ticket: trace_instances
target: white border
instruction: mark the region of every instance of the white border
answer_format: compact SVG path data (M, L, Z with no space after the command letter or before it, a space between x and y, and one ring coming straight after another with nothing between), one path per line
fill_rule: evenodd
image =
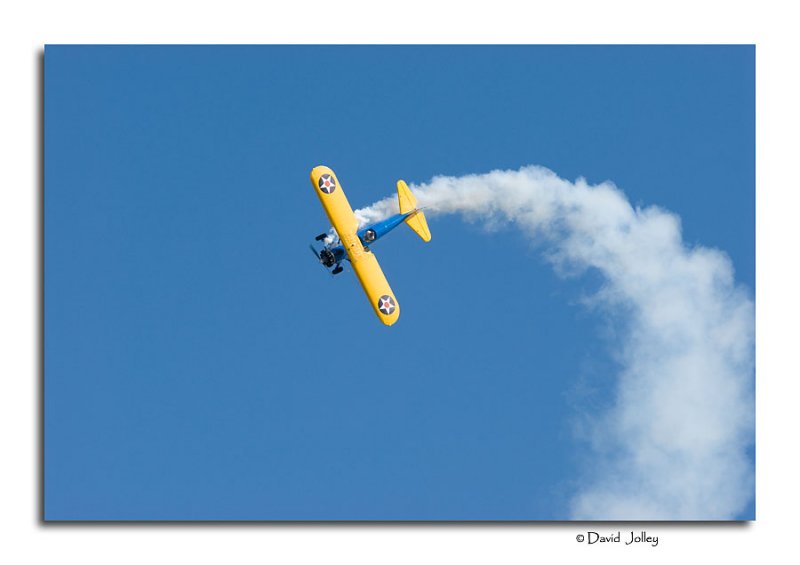
M672 561L690 555L693 563L704 556L735 563L757 560L763 550L783 556L799 555L794 545L792 523L798 502L796 450L798 361L794 352L798 331L786 321L798 316L797 235L798 188L793 168L797 159L798 99L796 20L788 11L763 7L764 2L704 2L564 1L532 4L499 0L473 7L466 3L317 1L274 7L265 2L172 2L146 0L113 2L81 1L14 3L4 7L0 29L2 82L0 112L0 190L1 301L0 408L3 454L0 488L0 559L12 563L369 563L524 563L562 561L572 557L597 562ZM632 526L556 524L542 525L173 525L107 526L42 525L39 521L39 282L39 131L40 92L38 56L44 43L302 43L307 42L354 43L757 43L757 485L757 522L737 525L649 525L644 528L660 536L659 547L586 546L575 542L575 536L587 529L630 530Z

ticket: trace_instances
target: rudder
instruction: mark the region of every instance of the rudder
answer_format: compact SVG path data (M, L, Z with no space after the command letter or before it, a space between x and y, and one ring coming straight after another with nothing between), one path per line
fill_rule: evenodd
M422 210L417 209L417 201L413 194L403 180L399 180L397 184L399 209L401 214L405 214L410 213L404 221L423 241L428 242L432 239L425 216Z

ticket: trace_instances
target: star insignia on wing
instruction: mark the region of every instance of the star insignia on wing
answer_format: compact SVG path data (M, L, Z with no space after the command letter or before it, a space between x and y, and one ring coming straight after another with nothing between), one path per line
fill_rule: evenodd
M323 174L318 181L318 185L321 191L327 194L332 193L336 188L336 184L334 178L329 174Z
M378 307L379 311L385 315L389 315L393 313L395 309L396 305L393 298L388 295L384 295L379 298L378 303Z

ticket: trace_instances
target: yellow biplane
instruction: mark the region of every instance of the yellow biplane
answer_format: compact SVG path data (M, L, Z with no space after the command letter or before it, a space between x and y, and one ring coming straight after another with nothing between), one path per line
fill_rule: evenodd
M400 224L405 223L427 243L431 237L423 211L417 207L416 199L402 179L397 182L398 197L400 213L374 224L361 228L333 171L326 166L318 166L311 170L311 182L340 241L325 242L322 251L311 248L320 263L335 275L343 271L341 261L349 261L375 313L384 324L391 325L398 321L400 310L399 304L370 248L372 244ZM330 238L324 233L316 237L317 241L324 242Z

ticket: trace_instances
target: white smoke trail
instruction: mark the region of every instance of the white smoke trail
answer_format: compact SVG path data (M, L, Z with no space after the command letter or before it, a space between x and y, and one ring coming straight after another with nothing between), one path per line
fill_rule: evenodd
M571 514L574 519L633 520L702 520L731 519L746 508L754 493L754 466L748 453L754 438L754 306L747 291L735 284L731 262L722 251L701 247L687 247L682 241L679 217L657 207L633 208L620 190L608 182L591 187L582 178L572 184L544 168L533 166L514 171L495 171L481 175L433 178L429 183L411 187L428 215L455 213L492 224L513 222L531 237L548 245L548 256L557 268L598 269L606 283L593 299L626 317L622 339L615 356L622 360L613 407L605 413L592 416L591 467L572 501ZM361 224L377 221L398 212L396 197L389 197L355 213Z

